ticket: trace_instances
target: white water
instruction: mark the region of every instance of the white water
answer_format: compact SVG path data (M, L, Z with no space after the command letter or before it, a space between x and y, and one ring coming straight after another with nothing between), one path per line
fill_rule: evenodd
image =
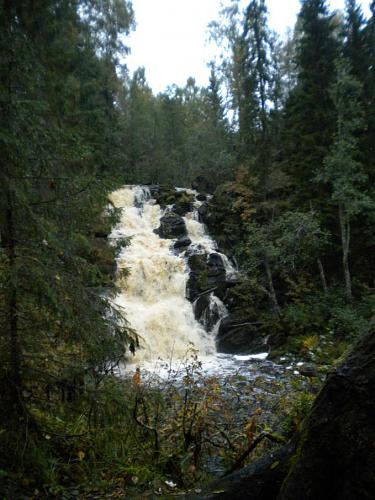
M170 250L171 240L162 239L152 231L159 226L162 210L155 204L146 188L132 186L121 189L113 193L110 198L115 207L122 209L121 221L112 233L110 238L132 237L130 245L123 249L118 259L118 267L130 269L130 275L120 281L119 286L124 291L117 296L116 303L125 309L126 318L141 338L141 349L137 350L133 361L138 364L143 364L160 358L169 363L185 357L190 347L196 349L201 357L212 355L215 351L214 340L195 319L191 303L185 298L188 270L184 258L173 254ZM193 241L199 240L210 246L214 243L205 235L203 225L194 220L194 229L188 231L190 236L194 230L197 236Z
M204 371L221 376L245 369L249 361L266 359L267 353L254 355L240 356L216 353L215 344L215 337L218 331L220 320L207 332L201 324L195 320L193 306L186 298L186 285L189 272L184 254L176 255L170 250L174 240L163 239L153 232L160 224L160 219L164 213L151 197L148 189L140 186L127 186L111 194L110 199L114 206L122 209L120 222L111 234L110 238L116 240L125 237L131 237L130 245L122 249L117 261L119 270L124 269L131 271L126 278L117 278L121 292L114 301L124 309L126 318L130 325L139 334L141 347L127 363L129 369L134 369L134 364L140 365L148 371L157 372L159 377L168 377L172 366L178 370L196 354L203 363ZM220 253L228 279L238 274L227 257L217 251L217 245L207 232L205 227L199 220L198 209L202 202L195 201L193 211L184 217L191 246L195 253ZM220 299L211 293L207 314L215 312L217 317L223 318L228 312ZM196 194L195 190L187 190L188 194ZM208 317L203 321L208 325Z

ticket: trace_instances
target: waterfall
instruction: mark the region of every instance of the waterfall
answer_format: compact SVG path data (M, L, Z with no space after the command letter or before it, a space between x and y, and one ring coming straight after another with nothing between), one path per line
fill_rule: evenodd
M120 293L116 298L116 303L124 309L127 320L140 336L141 349L137 351L133 362L140 363L150 361L160 358L166 361L176 360L185 357L189 347L194 346L202 357L215 353L214 337L205 331L202 325L195 320L192 304L186 298L186 285L188 277L188 270L185 258L174 254L171 250L171 240L161 238L153 232L159 225L163 212L151 197L148 188L137 186L127 186L111 194L110 199L116 208L121 208L121 221L111 234L112 239L131 237L130 245L122 249L117 261L119 270L125 268L131 271L126 278L119 278ZM202 224L192 218L186 217L186 221L189 235L193 243L214 251L215 245L212 239L206 233Z

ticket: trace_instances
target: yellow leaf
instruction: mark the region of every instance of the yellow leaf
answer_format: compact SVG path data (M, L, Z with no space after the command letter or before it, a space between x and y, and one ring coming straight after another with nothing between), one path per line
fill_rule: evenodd
M84 459L85 455L86 454L82 451L78 451L77 455L79 459L80 460L82 461Z

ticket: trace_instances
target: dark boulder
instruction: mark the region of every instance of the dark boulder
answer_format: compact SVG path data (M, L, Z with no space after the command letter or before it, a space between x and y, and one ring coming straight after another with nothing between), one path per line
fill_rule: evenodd
M173 249L179 253L180 252L185 251L187 247L191 244L191 241L189 237L185 236L184 236L180 238L173 244Z
M215 302L214 302L210 293L206 293L198 297L194 303L194 313L196 320L200 322L204 326L207 331L211 331L220 319L221 317L221 313Z
M159 187L159 190L155 192L155 198L157 203L163 208L169 206L173 206L173 212L178 214L182 216L189 212L193 210L194 195L190 194L183 190L176 190L175 188L167 186Z
M173 211L179 215L183 216L187 213L192 211L193 209L193 204L191 201L182 199L174 204Z
M353 350L343 365L329 375L326 383L315 402L300 437L299 451L292 462L292 466L277 498L281 500L312 500L326 498L332 500L373 499L375 495L375 334L374 327L371 333L361 340Z
M187 283L187 292L186 294L188 299L193 302L199 295L210 287L209 283L208 278L207 254L194 254L189 256L188 261L188 266L190 270L189 277Z
M203 202L207 200L207 195L200 193L196 195L196 200L199 201Z
M306 377L319 377L319 373L316 365L315 365L311 363L303 363L302 365L298 367L298 370L300 374Z
M154 231L162 238L171 239L178 238L182 237L187 236L187 231L185 223L182 217L177 214L173 212L169 212L163 216L160 220L160 227Z
M226 271L222 256L220 254L216 253L211 253L208 257L207 261L208 273L209 277L221 277L220 281L226 280L225 279Z
M188 256L188 264L190 271L187 287L187 298L192 301L193 301L201 294L209 290L213 290L221 283L225 281L226 277L225 267L221 256L217 253L207 254L196 253Z
M232 316L227 316L221 320L216 340L216 345L218 352L233 354L246 354L263 352L267 350L267 336L259 331L259 323L239 319Z
M314 403L311 411L305 420L301 432L292 438L291 442L271 457L267 456L213 484L199 498L204 498L268 500L372 500L375 495L375 326L357 343L343 364L329 374L327 380Z
M205 202L198 208L198 212L200 221L201 222L205 224L209 223L210 219L210 211L209 206L207 202Z
M152 184L147 186L150 192L152 198L156 198L158 195L161 189L161 186L156 184Z

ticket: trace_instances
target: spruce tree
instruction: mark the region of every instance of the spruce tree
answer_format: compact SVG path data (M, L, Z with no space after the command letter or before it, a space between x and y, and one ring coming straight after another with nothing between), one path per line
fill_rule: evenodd
M268 102L271 96L271 73L270 52L271 37L267 23L267 10L264 0L252 0L245 11L244 28L241 40L242 48L242 96L239 108L241 152L241 159L251 164L252 173L260 177L264 187L269 170L269 155L267 151L269 147L269 106Z
M297 84L289 96L284 111L283 144L283 162L285 170L290 176L297 189L296 194L307 203L318 194L312 182L313 177L320 169L331 144L335 121L334 114L334 106L330 93L330 88L334 80L334 62L337 56L338 43L331 17L328 12L325 0L304 0L299 17L301 32L298 43L296 60L297 68Z

